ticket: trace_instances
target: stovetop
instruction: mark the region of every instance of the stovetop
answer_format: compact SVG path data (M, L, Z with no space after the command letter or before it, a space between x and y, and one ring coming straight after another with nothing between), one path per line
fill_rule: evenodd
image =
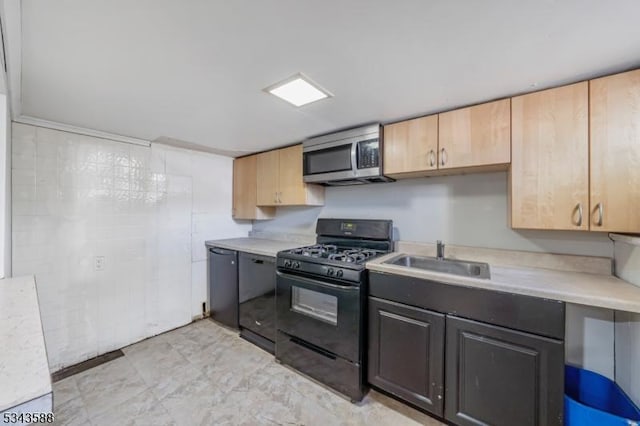
M276 259L277 268L280 274L297 275L305 275L315 278L325 277L330 280L336 280L343 282L357 283L352 285L356 285L365 281L365 263L379 256L389 253L393 249L392 236L392 222L388 220L340 219L329 219L319 218L316 227L316 244L309 246L292 249L279 252Z
M364 247L347 247L330 244L317 244L315 245L288 250L282 253L292 255L301 256L309 258L313 258L316 262L322 259L330 261L351 264L361 264L369 260L382 254L386 254L386 251L377 250Z
M298 248L279 252L276 263L279 270L291 273L303 273L314 276L331 278L358 283L362 281L366 262L374 258L388 253L388 251L373 249L366 247L339 246L331 244L317 244L312 246Z

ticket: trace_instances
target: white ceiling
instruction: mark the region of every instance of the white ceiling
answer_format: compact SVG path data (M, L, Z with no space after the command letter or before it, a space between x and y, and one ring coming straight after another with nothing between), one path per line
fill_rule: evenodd
M149 140L166 137L225 150L256 151L296 142L314 135L375 121L387 122L565 83L640 66L640 3L636 0L457 0L335 0L313 1L291 0L60 0L56 1L22 0L22 114L43 119ZM298 109L261 90L297 72L304 72L336 96Z

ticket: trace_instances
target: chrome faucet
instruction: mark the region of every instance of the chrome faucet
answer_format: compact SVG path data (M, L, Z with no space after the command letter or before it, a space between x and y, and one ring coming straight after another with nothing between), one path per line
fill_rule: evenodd
M437 240L437 253L436 258L439 260L444 260L444 250L445 246L442 242L441 240Z

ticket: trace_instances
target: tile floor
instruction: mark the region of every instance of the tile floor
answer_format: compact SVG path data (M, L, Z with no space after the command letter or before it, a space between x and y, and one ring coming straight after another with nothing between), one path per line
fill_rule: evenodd
M125 356L54 383L54 409L57 425L190 425L379 425L443 425L436 420L372 390L360 404L353 404L274 361L272 356L238 337L236 333L219 326L208 320L203 320L122 349Z

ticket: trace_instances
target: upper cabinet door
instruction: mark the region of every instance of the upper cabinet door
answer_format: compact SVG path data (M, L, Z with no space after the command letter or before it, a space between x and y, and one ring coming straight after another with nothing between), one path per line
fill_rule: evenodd
M437 114L396 123L384 126L383 162L384 174L389 175L433 170L437 170L438 128L438 119Z
M233 207L232 216L236 219L266 219L273 218L275 214L275 209L271 207L257 207L257 155L244 157L235 159L233 165Z
M439 114L439 146L438 157L440 169L506 164L510 162L511 155L510 148L510 99L496 101Z
M511 191L511 228L535 229L589 230L588 163L588 82L576 84L529 94L512 98L512 155L510 181Z
M257 155L257 206L266 206L307 205L324 205L324 187L319 185L305 184L303 180L302 163L303 159L302 144L291 147L264 152Z
M590 193L591 209L589 217L591 221L591 230L640 233L640 69L629 72L592 80L590 84L590 130L591 134L590 147Z
M297 205L306 204L306 194L305 185L303 181L303 172L302 168L303 158L302 145L295 145L290 147L278 150L280 158L279 159L279 182L278 186L279 190L278 199L280 204L289 205Z
M243 218L246 216L250 216L255 208L256 202L256 156L248 156L250 157L238 158L233 161L233 173L232 216L235 218Z
M261 153L257 155L257 204L260 206L273 206L278 205L279 177L279 151L275 150Z

